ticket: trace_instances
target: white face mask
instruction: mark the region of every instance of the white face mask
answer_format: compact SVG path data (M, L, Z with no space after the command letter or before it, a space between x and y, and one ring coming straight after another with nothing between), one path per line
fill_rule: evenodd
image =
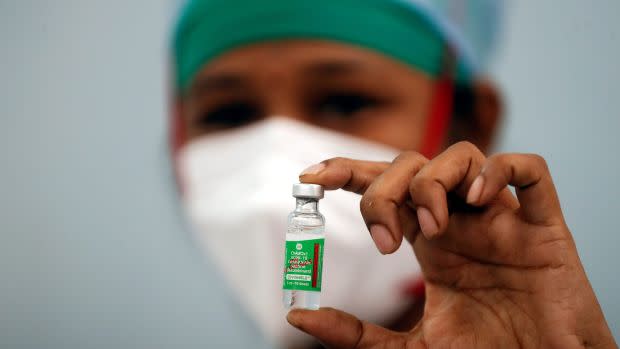
M295 200L291 195L292 184L298 182L298 174L309 165L337 156L369 160L391 161L398 152L377 144L281 118L270 118L265 121L240 129L205 137L192 142L183 148L179 155L180 175L184 190L184 203L200 242L222 272L242 304L267 336L280 346L302 345L309 338L291 326L285 320L286 311L282 304L282 275L284 255L284 242L288 213L295 208ZM376 250L359 211L360 196L340 190L327 193L318 205L326 220L326 247L321 305L334 307L353 313L360 318L379 323L388 321L405 308L407 301L401 290L405 283L421 276L419 267L409 247L405 244L393 255L383 256Z

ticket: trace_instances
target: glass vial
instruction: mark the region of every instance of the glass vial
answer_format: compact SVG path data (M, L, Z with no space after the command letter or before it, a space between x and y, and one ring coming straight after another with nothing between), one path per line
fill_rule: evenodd
M293 195L296 199L296 209L288 215L288 228L286 234L283 282L283 303L286 308L318 309L320 305L320 299L324 243L324 229L325 221L323 216L318 210L318 201L324 197L323 187L315 184L300 184L293 184Z

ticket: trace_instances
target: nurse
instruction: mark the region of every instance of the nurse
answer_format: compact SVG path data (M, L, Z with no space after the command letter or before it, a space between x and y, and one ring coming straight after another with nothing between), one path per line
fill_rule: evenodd
M271 341L283 347L303 346L312 343L285 323L280 296L285 218L293 203L289 191L301 168L300 181L323 184L329 189L346 189L328 194L321 209L328 221L323 304L346 310L366 320L386 325L397 320L401 328L411 328L421 311L422 277L427 282L423 321L408 335L394 333L336 310L296 311L289 313L288 322L334 347L406 346L503 348L515 345L561 347L613 342L563 221L551 180L543 160L533 155L502 154L486 158L501 112L501 100L494 86L484 78L484 64L493 44L501 1L312 0L190 0L184 8L174 35L172 145L183 199L201 244L209 251L238 298ZM400 246L404 237L413 245L419 266L407 246ZM517 198L504 188L508 185L517 186Z

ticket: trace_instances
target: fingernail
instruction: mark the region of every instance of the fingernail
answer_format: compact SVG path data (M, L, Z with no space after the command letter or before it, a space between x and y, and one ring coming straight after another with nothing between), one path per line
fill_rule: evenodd
M318 163L308 167L301 172L299 176L310 175L316 174L323 170L325 168L325 164L323 163Z
M417 212L418 222L423 233L427 238L431 238L435 236L439 231L438 225L435 220L430 211L426 208L422 207L418 207Z
M371 236L379 250L383 254L390 252L393 248L395 242L390 232L384 225L378 224L374 224L370 226L370 232Z
M297 312L294 309L287 314L286 318L289 323L290 324L295 327L299 327L300 325L300 323Z
M469 190L467 195L466 202L469 204L473 204L479 201L482 193L482 191L484 184L484 179L482 176L478 176L474 181L471 186Z

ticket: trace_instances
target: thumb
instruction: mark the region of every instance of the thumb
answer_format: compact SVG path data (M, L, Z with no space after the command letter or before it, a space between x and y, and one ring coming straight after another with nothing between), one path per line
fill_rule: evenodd
M327 347L338 349L368 348L378 344L384 345L388 343L393 344L402 344L394 347L405 347L406 338L403 334L391 331L384 328L358 319L352 315L332 308L321 308L318 310L295 309L290 311L287 316L287 321L292 325L316 338Z

